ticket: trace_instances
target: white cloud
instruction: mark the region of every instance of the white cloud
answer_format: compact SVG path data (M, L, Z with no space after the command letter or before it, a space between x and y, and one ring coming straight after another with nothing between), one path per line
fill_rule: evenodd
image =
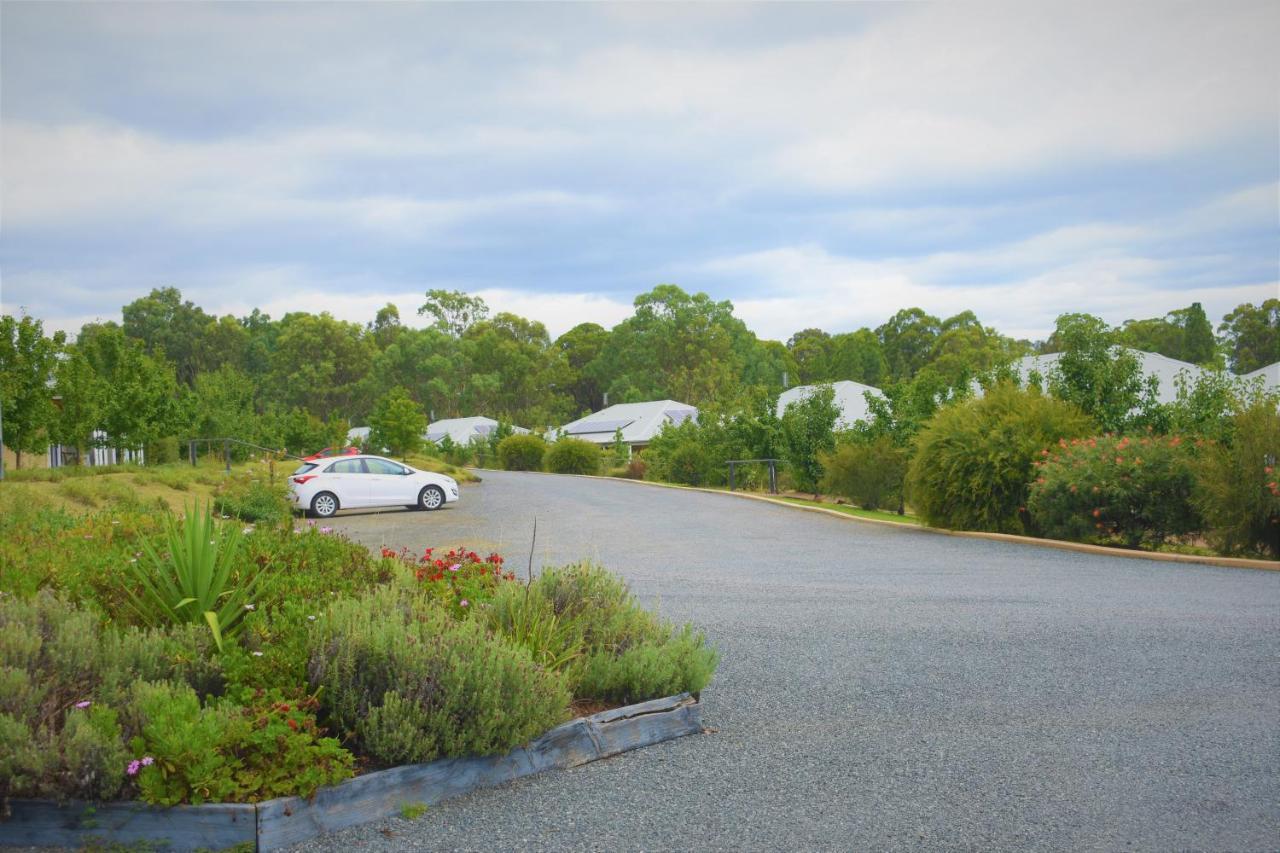
M1012 281L990 279L984 284L977 273L991 257L980 252L967 259L950 252L942 264L931 258L866 262L834 256L815 246L783 248L714 260L703 266L706 273L751 281L770 295L734 300L736 312L761 337L784 340L799 329L816 327L832 332L878 326L903 307L919 307L942 318L972 309L982 322L1010 336L1041 340L1050 333L1057 315L1070 312L1091 312L1116 325L1127 319L1157 316L1199 300L1211 318L1219 317L1242 302L1257 302L1274 296L1280 288L1277 281L1171 290L1154 283L1166 262L1135 256L1109 255L1083 260L1062 260L1046 265L1044 272L1021 276ZM933 276L938 269L958 270L967 267L978 281L960 286L937 281Z

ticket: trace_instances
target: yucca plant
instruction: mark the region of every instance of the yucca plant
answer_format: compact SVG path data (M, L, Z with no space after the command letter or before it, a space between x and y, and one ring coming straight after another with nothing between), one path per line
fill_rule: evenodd
M128 592L134 611L143 624L154 626L168 624L206 622L220 652L224 641L240 628L251 593L259 575L256 566L249 566L250 575L237 577L234 569L243 538L238 524L218 525L208 504L202 511L198 501L189 508L180 523L171 513L166 516L164 542L167 550L161 554L145 539L142 545L145 560L128 564L141 593Z

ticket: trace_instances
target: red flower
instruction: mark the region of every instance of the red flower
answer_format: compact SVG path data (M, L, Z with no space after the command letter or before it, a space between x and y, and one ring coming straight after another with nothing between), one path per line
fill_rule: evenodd
M1096 507L1093 511L1093 517L1097 518L1101 516L1101 509L1097 508Z

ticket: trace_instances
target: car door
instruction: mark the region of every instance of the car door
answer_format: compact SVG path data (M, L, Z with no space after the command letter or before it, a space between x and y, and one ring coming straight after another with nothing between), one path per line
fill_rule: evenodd
M361 458L335 460L326 470L326 480L324 487L337 495L341 508L347 508L370 506L370 479L366 471L365 460Z
M412 478L405 473L405 467L389 460L368 457L365 461L369 472L367 478L370 482L370 499L372 505L405 505L414 504L417 500L416 485Z

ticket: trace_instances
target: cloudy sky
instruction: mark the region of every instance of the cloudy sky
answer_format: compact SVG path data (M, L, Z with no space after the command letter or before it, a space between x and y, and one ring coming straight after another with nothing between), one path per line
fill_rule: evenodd
M783 339L805 326L841 331L878 323L913 304L944 316L967 308L1008 334L1043 338L1060 312L1089 311L1116 323L1202 302L1214 322L1235 305L1280 293L1280 4L618 4L92 4L4 2L0 7L1 307L67 330L93 318L118 318L120 305L169 284L211 312L322 310L363 322L390 300L410 322L429 287L480 292L493 306L542 320L554 335L585 319L611 325L629 314L633 296L665 281L728 300L759 335Z

